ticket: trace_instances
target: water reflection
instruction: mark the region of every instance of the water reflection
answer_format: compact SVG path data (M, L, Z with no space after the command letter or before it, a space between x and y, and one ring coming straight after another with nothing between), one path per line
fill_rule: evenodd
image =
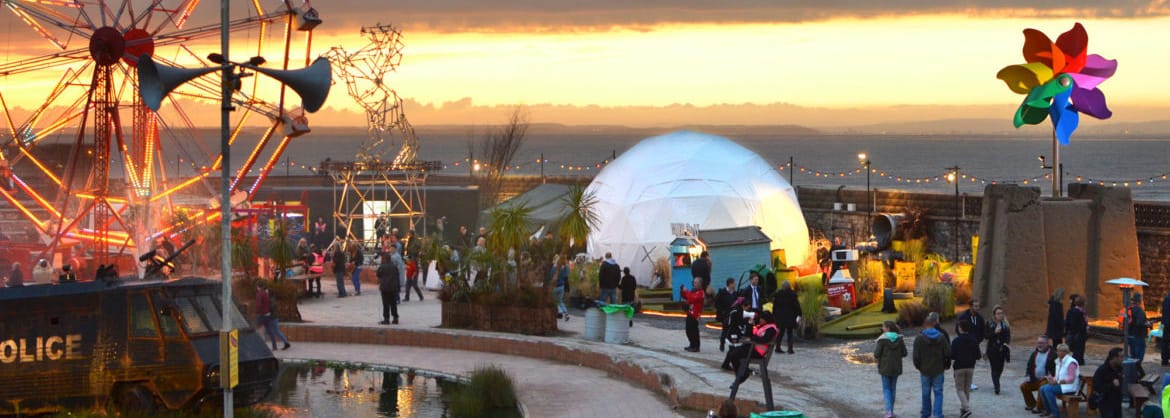
M453 380L407 371L362 369L342 367L327 367L321 363L306 364L283 364L272 392L265 401L269 410L278 412L281 417L310 417L333 416L358 417L404 417L437 418L450 416L447 400L462 384Z

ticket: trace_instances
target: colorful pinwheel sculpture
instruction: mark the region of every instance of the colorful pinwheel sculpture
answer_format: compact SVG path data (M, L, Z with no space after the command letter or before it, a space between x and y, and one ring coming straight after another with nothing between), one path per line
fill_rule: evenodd
M1054 44L1044 33L1034 29L1024 29L1025 41L1022 53L1027 63L1007 66L997 73L997 78L1003 80L1013 92L1027 96L1017 110L1014 119L1014 126L1018 128L1025 124L1038 124L1051 114L1055 136L1061 144L1068 145L1070 136L1079 124L1079 112L1100 119L1107 119L1113 115L1107 107L1104 94L1096 87L1114 74L1117 68L1117 61L1106 59L1096 54L1087 54L1088 35L1081 23L1076 23L1072 29L1060 35Z

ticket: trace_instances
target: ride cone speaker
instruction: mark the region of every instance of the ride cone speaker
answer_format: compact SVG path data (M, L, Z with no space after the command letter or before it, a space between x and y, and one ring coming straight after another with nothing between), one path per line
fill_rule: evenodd
M161 101L176 87L192 79L220 69L219 67L213 67L190 69L172 67L157 63L153 60L151 55L145 54L139 57L137 69L139 84L139 92L145 105L153 111L158 111L161 106Z
M325 102L332 84L331 77L332 73L330 60L319 56L309 67L297 70L280 70L268 69L249 64L241 64L241 66L269 76L278 80L292 88L302 99L302 103L306 112L313 113L320 109Z
M328 59L318 58L311 66L298 70L276 70L261 68L251 64L238 64L241 66L272 77L290 87L301 97L304 109L310 113L319 110L326 100L332 83L331 76L331 64ZM154 62L150 55L141 55L137 68L139 83L139 91L144 103L150 110L159 111L162 99L178 86L192 79L220 69L223 67L213 67L190 69L171 67Z

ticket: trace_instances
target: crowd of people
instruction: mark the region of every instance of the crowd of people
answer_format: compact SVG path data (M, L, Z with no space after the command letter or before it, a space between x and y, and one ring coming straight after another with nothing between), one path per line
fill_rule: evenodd
M1002 306L993 307L991 319L985 319L980 312L980 300L971 300L970 307L955 318L954 339L941 327L938 314L933 312L927 315L923 327L913 339L912 362L920 376L921 392L920 417L943 417L943 386L947 369L952 371L961 418L974 416L969 396L978 386L972 383L977 361L988 360L994 394L1001 394L1001 377L1006 363L1010 362L1011 325ZM1083 298L1072 294L1070 311L1060 317L1060 324L1074 328L1060 327L1059 332L1048 322L1048 331L1056 335L1040 335L1025 363L1025 379L1019 386L1026 411L1046 417L1062 417L1059 397L1081 392L1081 370L1083 364L1083 336L1087 334L1087 326L1083 318ZM874 355L882 382L885 418L893 417L898 378L902 373L903 359L908 356L905 339L896 323L886 321L875 344ZM1121 417L1122 348L1112 348L1103 364L1097 368L1092 381L1090 405L1104 417ZM1131 308L1131 321L1126 326L1145 329L1144 314L1140 314L1140 297ZM1058 291L1049 304L1058 309L1064 292ZM1068 342L1057 342L1062 338L1079 342L1080 352L1075 352ZM1134 345L1145 346L1144 335L1139 334L1140 340ZM1142 347L1134 347L1133 354L1140 355Z

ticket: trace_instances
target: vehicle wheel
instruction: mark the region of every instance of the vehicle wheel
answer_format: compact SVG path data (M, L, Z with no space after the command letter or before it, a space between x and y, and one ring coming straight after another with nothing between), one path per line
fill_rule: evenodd
M148 389L141 385L128 385L122 387L117 397L119 409L126 415L145 416L155 413L155 401L152 393Z

